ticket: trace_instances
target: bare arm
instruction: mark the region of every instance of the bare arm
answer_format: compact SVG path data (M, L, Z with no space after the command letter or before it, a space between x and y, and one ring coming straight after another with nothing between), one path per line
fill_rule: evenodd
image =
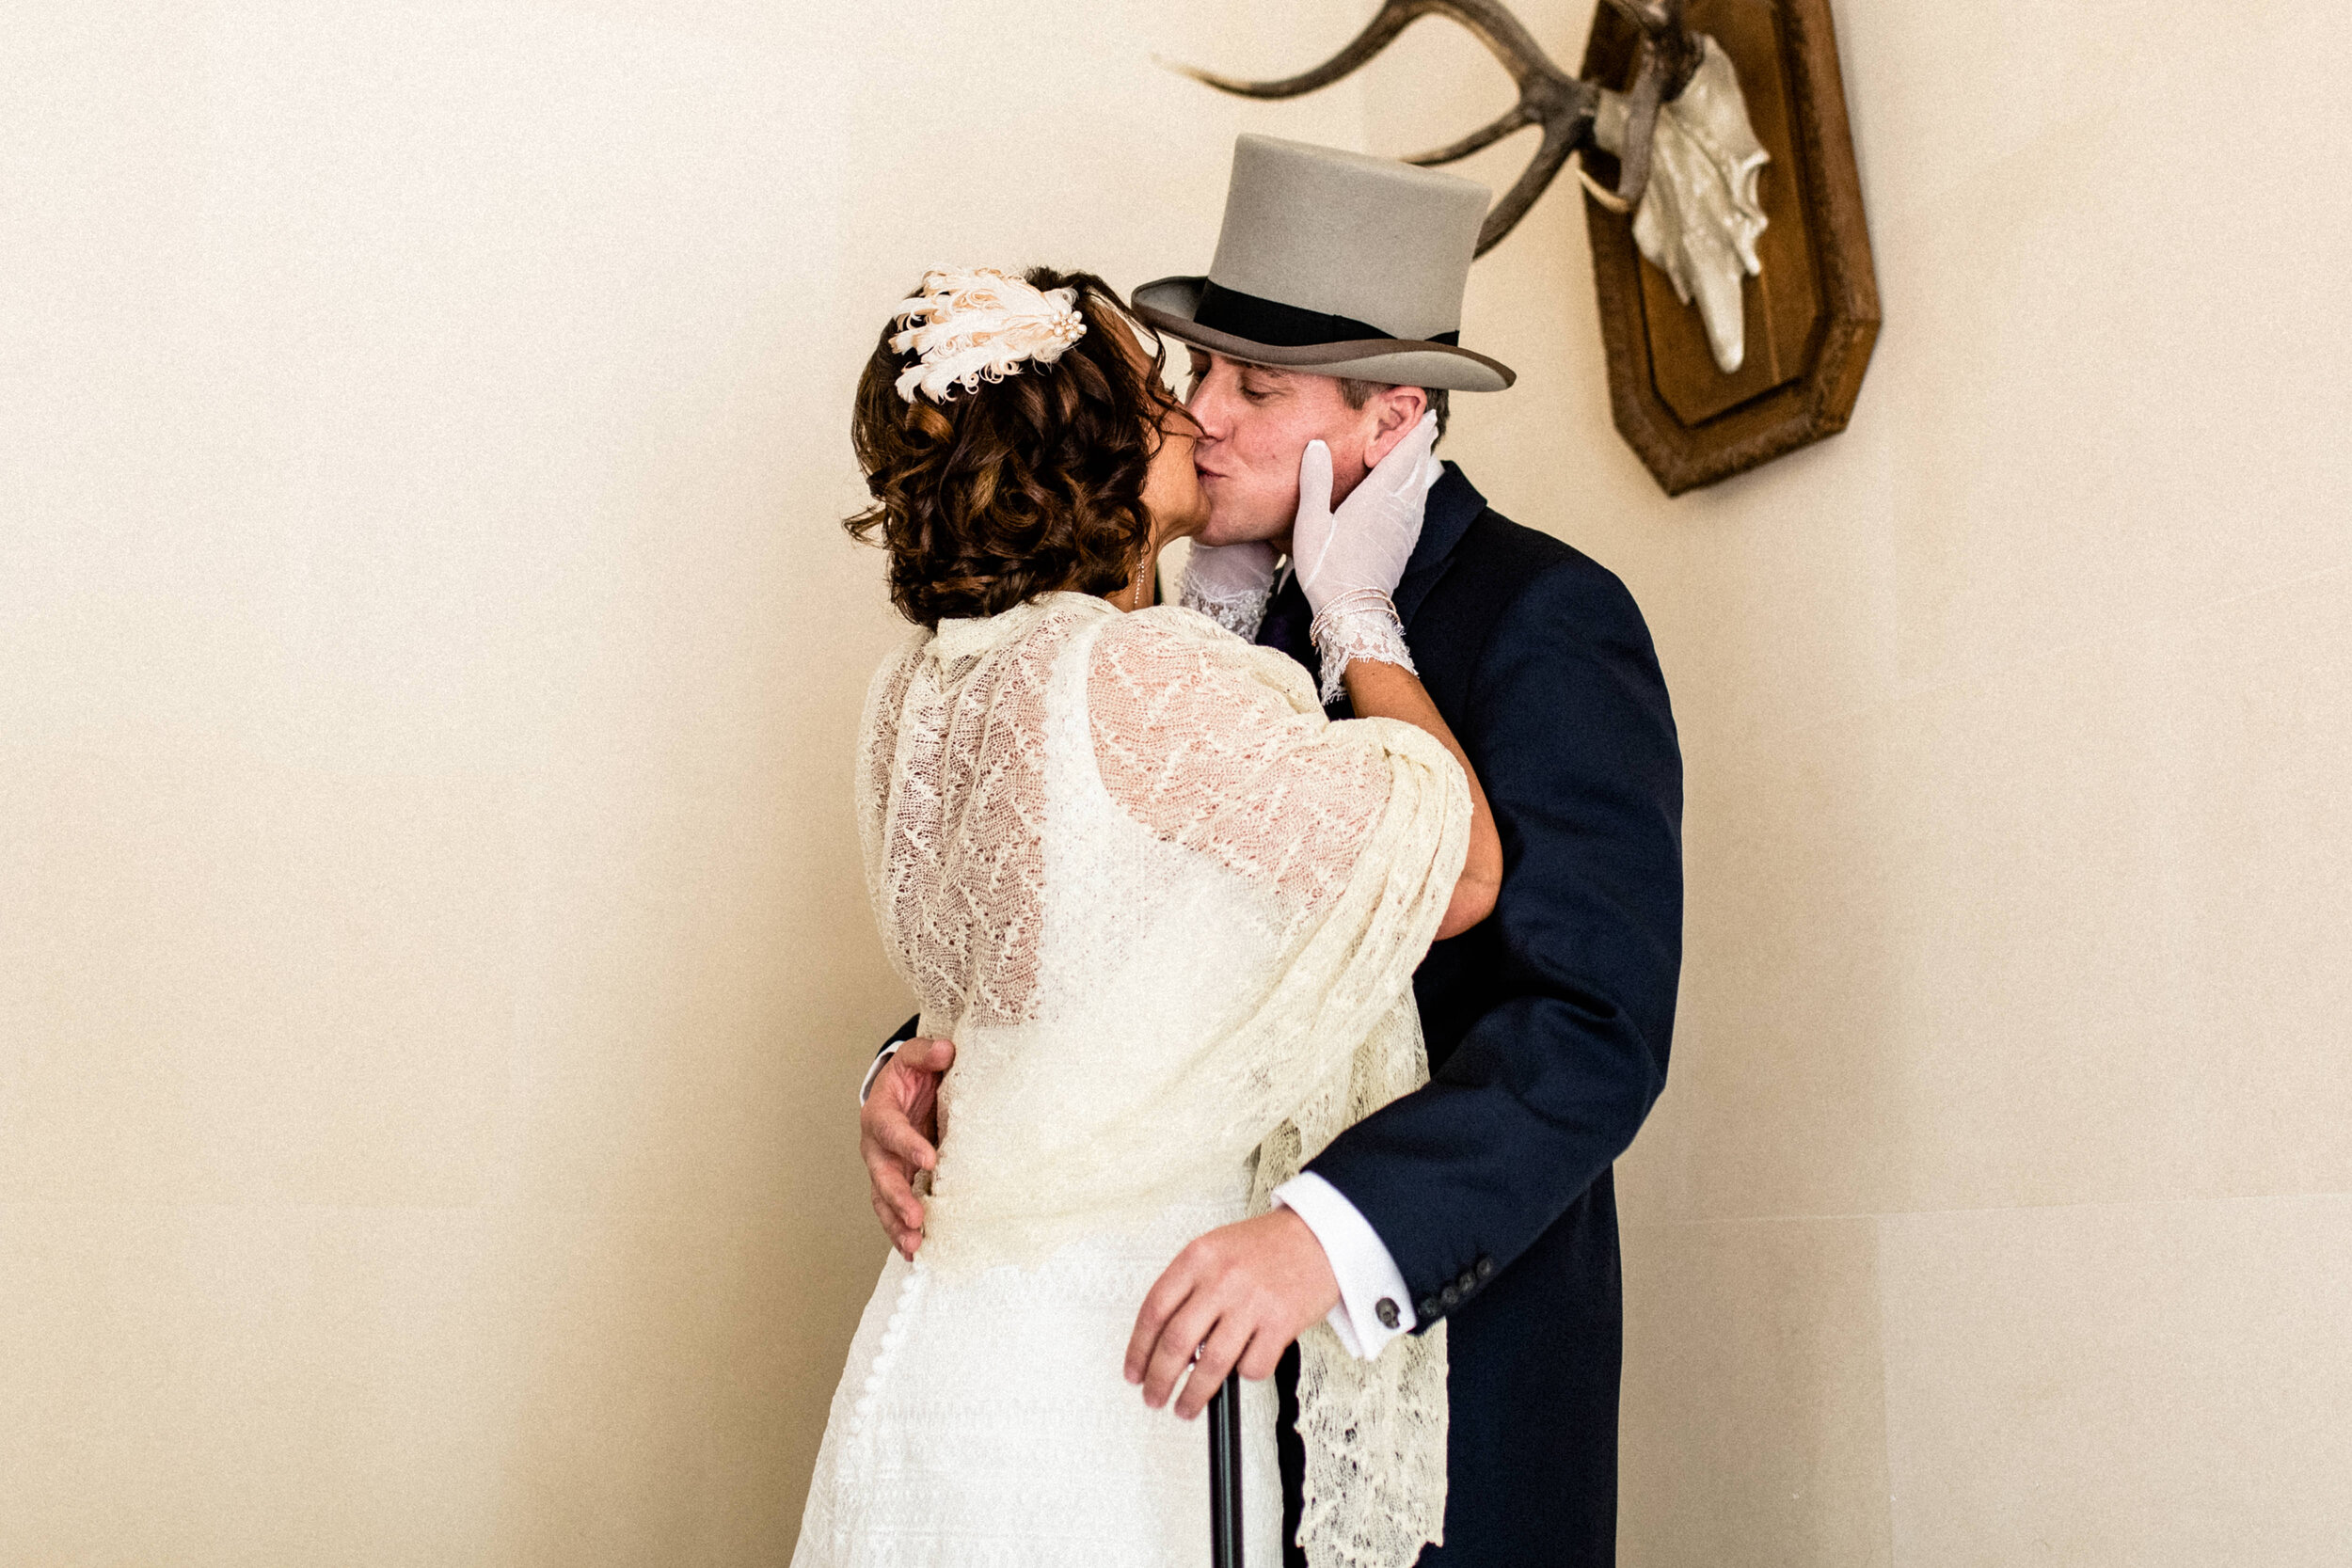
M1496 825L1478 775L1416 673L1400 666L1360 658L1350 661L1342 677L1358 716L1401 720L1422 729L1441 742L1463 768L1469 785L1473 814L1466 861L1437 934L1439 941L1462 933L1485 919L1494 911L1502 877L1503 860Z

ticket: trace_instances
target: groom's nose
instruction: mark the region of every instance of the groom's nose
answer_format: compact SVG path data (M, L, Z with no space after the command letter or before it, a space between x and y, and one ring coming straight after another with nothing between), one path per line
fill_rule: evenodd
M1227 399L1218 393L1210 378L1203 377L1193 387L1185 404L1204 441L1220 441L1231 430L1230 406Z

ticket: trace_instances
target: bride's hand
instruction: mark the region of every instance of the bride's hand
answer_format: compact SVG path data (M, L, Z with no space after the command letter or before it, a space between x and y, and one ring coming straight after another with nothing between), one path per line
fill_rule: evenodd
M1176 1401L1175 1414L1187 1421L1197 1416L1236 1365L1244 1377L1256 1381L1271 1376L1284 1349L1340 1302L1340 1287L1320 1243L1296 1212L1279 1210L1212 1231L1189 1243L1154 1284L1142 1305L1125 1358L1126 1380L1142 1386L1145 1403L1155 1409L1166 1403L1187 1366L1192 1371Z
M1301 458L1299 504L1295 524L1292 555L1300 589L1316 614L1372 596L1385 602L1396 588L1416 546L1423 525L1427 493L1444 471L1431 451L1438 437L1436 416L1428 414L1376 465L1335 510L1330 503L1333 482L1330 451L1322 441L1310 441Z

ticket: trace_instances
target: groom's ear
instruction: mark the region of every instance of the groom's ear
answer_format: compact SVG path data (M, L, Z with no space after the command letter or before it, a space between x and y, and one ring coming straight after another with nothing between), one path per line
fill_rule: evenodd
M1375 467L1390 453L1403 437L1417 426L1429 406L1428 393L1422 388L1411 386L1387 386L1375 390L1366 402L1364 412L1373 420L1365 459L1367 467Z

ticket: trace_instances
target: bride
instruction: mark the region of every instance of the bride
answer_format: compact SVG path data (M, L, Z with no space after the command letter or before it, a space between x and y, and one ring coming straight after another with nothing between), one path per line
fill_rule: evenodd
M1207 1460L1200 1431L1150 1407L1123 1372L1138 1303L1186 1241L1251 1213L1338 1131L1426 1078L1410 976L1431 942L1485 918L1502 876L1501 848L1475 779L1408 664L1388 593L1418 533L1435 427L1409 430L1338 511L1304 504L1293 544L1327 665L1364 718L1328 721L1308 673L1190 610L1152 605L1157 552L1206 522L1187 417L1163 388L1161 355L1097 277L931 272L885 329L857 388L853 436L874 501L850 527L886 545L893 600L917 629L871 683L854 784L871 898L896 968L920 998L922 1032L956 1041L920 1251L887 1259L832 1403L793 1568L1192 1568L1207 1557ZM1446 1435L1443 1325L1359 1363L1321 1323L1302 1334L1299 1430L1309 1456L1300 1540L1315 1568L1403 1568L1442 1532ZM1260 1380L1243 1389L1247 1561L1281 1561L1273 1388ZM1260 1331L1239 1356L1244 1374L1263 1381L1285 1346ZM1229 1343L1231 1323L1206 1323L1203 1343Z

